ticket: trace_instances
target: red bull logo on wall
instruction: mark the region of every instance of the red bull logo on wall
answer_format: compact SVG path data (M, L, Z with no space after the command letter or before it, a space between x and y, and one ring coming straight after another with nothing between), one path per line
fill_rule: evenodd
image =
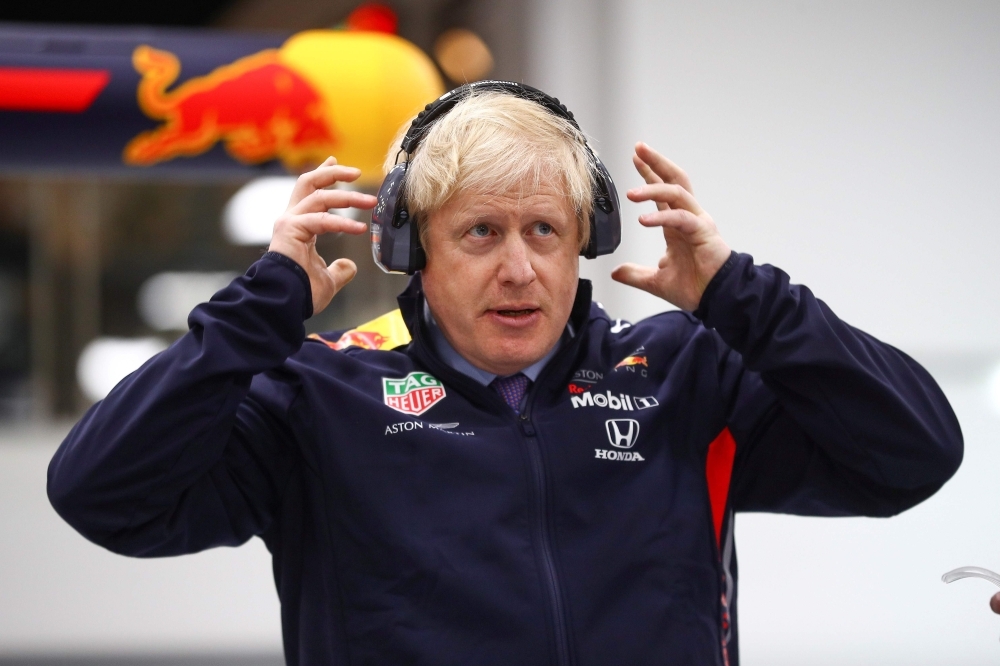
M123 158L127 164L148 165L182 156L195 156L208 150L221 141L230 155L242 163L253 164L277 158L292 171L311 162L321 162L338 148L334 131L324 117L323 100L304 78L279 62L277 48L263 51L219 68L206 76L191 80L170 92L165 91L179 76L182 67L175 54L140 45L133 54L134 67L142 76L137 95L140 108L150 118L165 121L162 125L133 139L125 148Z
M137 88L137 101L143 113L162 124L133 138L123 150L123 162L135 166L147 166L178 158L198 156L221 143L231 157L248 165L277 159L290 171L301 171L333 155L339 162L362 169L361 183L374 183L381 179L381 165L386 151L399 127L430 101L443 93L443 85L431 60L414 45L392 34L318 29L294 35L279 48L261 51L220 67L204 76L193 78L171 90L183 67L176 55L144 44L133 50L133 65L142 77Z
M351 13L342 29L304 31L287 37L279 34L68 26L8 26L3 36L28 44L72 44L72 48L0 50L0 168L17 172L47 171L82 172L92 176L195 174L201 179L233 179L306 170L330 157L361 169L360 185L375 186L381 179L384 156L399 127L445 90L437 67L423 51L395 34L396 18L390 7L364 4Z

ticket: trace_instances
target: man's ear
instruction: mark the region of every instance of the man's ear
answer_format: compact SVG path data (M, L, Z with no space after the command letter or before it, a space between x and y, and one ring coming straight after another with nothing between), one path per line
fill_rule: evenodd
M589 243L592 230L591 229L591 223L589 218L585 218L582 210L577 212L578 226L578 251L582 256Z
M426 255L426 250L429 239L428 226L430 214L423 213L416 216L416 220L418 235L418 237L421 247L425 249L425 253Z

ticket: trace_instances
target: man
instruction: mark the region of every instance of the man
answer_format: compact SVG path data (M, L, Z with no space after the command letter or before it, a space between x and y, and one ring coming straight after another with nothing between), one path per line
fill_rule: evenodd
M891 516L929 497L956 471L962 456L961 430L947 402L926 371L901 353L844 324L822 303L778 270L731 251L692 194L687 174L645 144L637 144L633 161L645 184L627 192L630 200L657 204L639 223L663 229L667 249L657 268L624 264L612 276L682 308L629 326L612 320L590 300L590 284L578 280L578 254L587 245L594 194L594 162L575 126L531 100L495 93L468 96L431 126L409 160L406 186L408 212L418 223L427 263L398 301L411 341L395 339L390 321L306 343L302 321L324 308L357 271L348 259L327 265L314 249L317 234L366 232L366 225L326 212L332 208L375 206L372 196L324 188L359 175L331 159L298 180L288 210L276 224L269 254L190 316L191 332L120 384L72 430L50 466L49 495L62 516L90 539L116 552L137 556L175 555L262 537L273 555L288 664L736 664L734 510L811 514Z

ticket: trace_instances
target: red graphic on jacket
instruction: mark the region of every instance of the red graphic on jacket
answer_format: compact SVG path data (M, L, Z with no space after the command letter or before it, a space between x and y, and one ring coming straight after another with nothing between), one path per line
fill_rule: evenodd
M642 365L648 367L647 357L645 356L630 355L625 358L615 366L615 370L621 367L626 367L638 365Z

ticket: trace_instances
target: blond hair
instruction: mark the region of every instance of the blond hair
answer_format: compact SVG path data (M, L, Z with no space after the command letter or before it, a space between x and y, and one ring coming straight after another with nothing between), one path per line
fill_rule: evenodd
M578 238L581 250L589 242L594 181L594 156L586 146L586 136L567 119L557 116L537 103L507 93L492 91L473 91L426 130L407 167L405 193L409 214L416 217L422 242L426 242L426 216L443 207L456 193L501 194L516 192L521 196L533 195L547 179L557 178L578 218L579 228ZM401 142L411 123L407 122L402 127L389 151L385 164L386 173L395 165Z

